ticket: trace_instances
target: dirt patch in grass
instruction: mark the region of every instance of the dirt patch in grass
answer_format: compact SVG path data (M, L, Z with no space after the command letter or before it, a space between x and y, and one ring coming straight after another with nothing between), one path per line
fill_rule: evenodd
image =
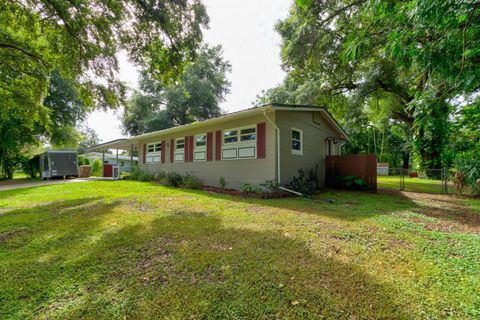
M446 232L454 232L469 233L480 234L480 217L478 214L466 212L454 213L448 210L432 210L428 208L418 209L418 213L425 215L427 217L431 217L437 219L434 221L415 217L409 218L409 221L422 224L426 229L430 230Z
M169 281L169 274L168 270L173 264L172 251L170 247L173 243L173 239L166 237L151 242L145 247L141 249L141 255L136 264L134 272L138 275L145 284L163 284Z
M31 232L28 229L24 228L18 228L20 229L9 230L11 231L0 232L0 244L9 242L9 241L14 239L14 238L23 236Z
M398 195L404 199L417 204L413 211L426 217L426 220L419 217L412 217L407 220L422 224L426 229L430 230L446 232L459 232L480 234L480 215L469 208L465 203L464 198L451 195L427 194L423 193L405 192L389 190L385 193ZM433 220L427 218L434 218Z

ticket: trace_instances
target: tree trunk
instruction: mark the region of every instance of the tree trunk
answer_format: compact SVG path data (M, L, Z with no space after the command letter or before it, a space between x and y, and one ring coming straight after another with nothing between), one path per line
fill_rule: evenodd
M407 170L409 169L409 165L410 155L409 153L404 153L402 156L403 165L402 166L403 169L407 169Z
M383 154L384 147L384 143L385 133L383 129L382 132L382 137L381 144L380 155L378 161L381 162Z

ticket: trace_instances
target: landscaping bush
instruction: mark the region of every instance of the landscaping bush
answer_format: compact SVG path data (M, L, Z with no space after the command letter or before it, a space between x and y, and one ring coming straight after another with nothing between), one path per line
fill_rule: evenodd
M265 183L259 185L268 189L272 192L280 192L280 184L278 181L274 180L266 180Z
M78 159L78 166L86 165L90 165L90 161L89 159L82 156L79 156Z
M302 195L310 196L314 194L318 191L320 186L318 180L317 167L309 169L305 172L305 170L301 169L298 170L298 175L290 181L287 186L291 189L298 192L304 194Z
M228 184L223 176L222 175L219 179L219 184L220 188L223 188L223 190L226 186Z
M134 167L129 177L131 180L144 181L149 181L153 179L153 175L143 170L138 167Z
M241 186L241 191L248 194L249 193L261 193L261 191L262 191L260 187L247 183Z
M103 164L102 159L95 159L92 164L91 173L92 177L93 176L101 177L103 174Z
M480 143L479 146L476 150L471 151L459 153L456 157L454 163L456 170L464 173L465 184L469 186L472 193L480 196L480 187L477 183L477 180L480 179L480 156L479 158L480 150Z
M188 174L183 177L183 184L186 188L191 189L197 190L202 189L203 184L199 178L193 175L189 174Z
M34 179L40 175L40 156L38 155L30 159L26 158L22 158L21 164L23 172L31 178Z
M162 170L161 172L157 173L157 177L159 178L160 183L166 186L178 187L182 185L184 180L182 175L177 172L171 171L166 171Z
M160 171L155 173L153 179L157 181L161 181L165 179L166 177L167 171L164 169L163 169Z
M343 187L348 189L359 190L368 190L370 187L368 183L364 180L361 178L357 176L349 175L351 176L346 176L341 178L342 184Z

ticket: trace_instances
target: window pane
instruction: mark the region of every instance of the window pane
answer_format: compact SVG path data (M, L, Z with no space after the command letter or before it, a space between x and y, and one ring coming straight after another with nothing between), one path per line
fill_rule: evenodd
M237 136L237 132L236 130L234 131L225 131L224 133L224 137L226 137Z
M295 150L299 150L300 152L301 148L301 142L297 140L292 140L292 149Z
M199 135L201 136L196 136L196 144L197 148L199 146L205 146L206 144L206 135Z
M248 141L255 140L256 138L256 134L254 133L252 134L250 134L242 135L240 140L243 141Z
M180 139L176 141L176 149L184 149L184 139Z
M241 134L254 133L255 133L256 129L254 128L245 128L247 129L242 129L241 132Z
M232 136L234 137L228 137L224 138L224 143L229 143L236 142L238 141L238 137L236 136Z
M293 130L292 131L292 139L295 139L300 140L301 138L301 133L299 131Z

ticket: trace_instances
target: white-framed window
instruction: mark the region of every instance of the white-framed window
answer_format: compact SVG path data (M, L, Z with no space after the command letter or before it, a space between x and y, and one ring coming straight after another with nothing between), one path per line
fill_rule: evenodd
M175 147L174 158L175 162L184 162L185 150L185 140L184 138L180 138L175 140Z
M206 153L207 135L205 134L198 134L200 135L195 135L194 140L195 145L194 148L194 161L205 161L206 159Z
M162 148L162 143L160 142L157 142L153 143L147 144L146 151L146 163L149 164L156 163L160 163Z
M226 160L231 159L237 159L256 158L256 137L257 139L256 125L238 128L228 129L223 131L222 159Z
M256 141L256 129L255 125L250 127L231 129L225 130L223 133L224 139L223 143L226 144L230 144L249 141Z
M303 131L299 129L293 128L292 127L291 134L291 146L292 154L297 155L303 155Z

